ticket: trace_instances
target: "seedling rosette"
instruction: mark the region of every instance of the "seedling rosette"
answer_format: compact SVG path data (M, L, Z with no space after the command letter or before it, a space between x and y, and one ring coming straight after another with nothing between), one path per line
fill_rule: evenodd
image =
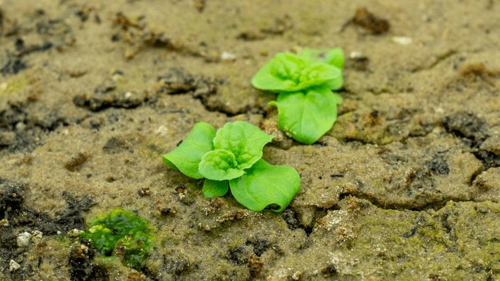
M244 206L253 211L261 211L268 208L276 212L281 212L286 208L300 188L300 178L296 170L290 167L271 165L262 159L264 146L272 140L273 136L268 135L255 126L246 122L238 121L225 124L222 128L216 131L210 124L202 122L196 124L183 142L172 152L163 155L163 162L168 166L177 169L185 175L195 179L204 179L202 191L205 197L210 198L223 196L230 190L235 199Z
M278 93L278 99L269 104L278 108L278 124L281 130L287 133L294 139L302 143L311 144L315 142L329 130L331 129L337 117L337 105L342 103L342 97L333 91L340 89L343 85L342 70L344 62L344 55L340 48L326 50L320 50L306 49L298 55L290 53L279 53L267 64L262 67L252 79L252 85L256 88L267 91Z

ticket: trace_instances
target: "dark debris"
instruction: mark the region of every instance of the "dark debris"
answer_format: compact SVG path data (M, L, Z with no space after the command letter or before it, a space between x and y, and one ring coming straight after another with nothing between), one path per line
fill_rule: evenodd
M76 106L85 108L93 112L98 112L110 108L114 108L133 109L138 107L143 104L145 100L137 97L133 98L127 98L125 94L120 96L116 96L104 95L100 96L92 94L91 95L86 94L82 95L74 96L73 102Z
M486 122L478 117L471 111L459 111L445 117L444 116L443 123L444 127L448 133L450 133L467 141L473 147L478 147L488 136L488 126Z
M483 164L486 170L490 168L496 167L500 167L500 156L492 152L486 150L480 149L473 153Z
M79 245L74 245L71 250L69 258L69 264L71 268L70 273L70 279L73 281L105 281L109 280L109 275L107 271L104 267L97 266L92 259L97 255L96 250L92 249L89 245L81 244Z
M437 153L433 155L432 159L426 162L425 164L430 170L433 174L438 175L445 175L449 174L450 170L449 166L448 165L446 157L441 153Z
M371 34L376 35L382 34L390 30L390 24L388 20L379 17L375 15L370 12L365 8L358 8L354 16L350 21L350 22L363 28L371 33Z
M11 58L1 67L0 72L3 76L12 75L19 73L19 72L28 68L28 63L25 61L19 58Z
M39 145L43 136L61 127L67 126L75 121L60 117L55 111L50 111L48 112L40 118L39 116L34 116L27 110L28 104L26 103L12 103L5 109L0 109L0 150L7 149L11 152L24 151L31 151Z

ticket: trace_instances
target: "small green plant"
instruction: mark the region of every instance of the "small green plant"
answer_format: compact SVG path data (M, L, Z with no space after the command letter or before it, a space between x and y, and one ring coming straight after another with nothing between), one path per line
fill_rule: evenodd
M343 83L342 72L344 57L342 50L338 48L327 50L306 49L298 55L290 53L279 53L267 64L262 67L252 79L252 85L259 89L278 93L278 99L269 104L278 108L278 124L281 130L289 134L293 139L306 144L313 144L332 127L337 117L337 105L342 103L342 98L333 91L341 88Z
M163 156L163 161L168 167L176 168L186 176L196 179L205 178L202 190L205 197L210 198L224 196L231 188L231 193L238 202L252 211L261 211L267 207L276 212L282 212L300 189L300 178L295 169L285 166L274 166L262 159L264 146L271 141L273 137L263 132L258 128L246 122L239 121L227 123L217 131L209 124L203 122L197 123L184 141L173 151Z
M90 241L91 245L98 250L104 257L117 256L122 259L122 263L129 267L139 270L143 267L147 256L151 247L151 232L147 222L135 214L119 209L115 209L108 214L93 221L88 225L88 230L80 235L82 239Z

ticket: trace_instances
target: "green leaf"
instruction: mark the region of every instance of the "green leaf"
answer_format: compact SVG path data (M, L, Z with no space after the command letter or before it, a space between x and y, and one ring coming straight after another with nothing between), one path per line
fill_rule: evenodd
M325 84L332 90L337 90L341 88L342 88L343 84L343 77L341 76Z
M249 123L241 121L237 121L235 122L228 123L221 127L217 132L213 142L216 149L221 149L231 151L234 155L238 166L241 170L249 168L262 157L262 151L264 146L271 141L273 137L265 133L255 126Z
M338 83L334 81L342 78L342 74L340 69L332 65L321 63L309 63L295 54L287 53L279 53L267 64L259 70L252 80L252 85L256 88L263 90L278 92L296 92L314 86L322 85L326 83Z
M341 48L334 48L332 49L318 49L320 50L312 49L305 49L298 55L307 62L312 63L324 63L335 67L342 71L344 63L344 54ZM327 83L331 90L335 90L340 89L343 84L343 78L341 74L340 76Z
M279 206L271 210L277 212L281 212L286 208L300 188L300 177L294 168L283 166L274 166L261 159L240 178L234 179L229 182L232 194L237 201L244 206L253 211L262 211L265 207Z
M192 178L197 179L203 178L198 169L199 164L203 156L208 152L214 149L213 144L213 140L215 136L215 129L209 124L202 122L196 124L183 142L173 151L164 155L163 156L163 161L167 166L178 169L185 175Z
M325 63L336 67L342 70L344 65L344 54L341 48L325 49L313 49L305 48L299 55L299 57L310 63Z
M294 139L302 143L311 144L315 142L330 129L331 129L337 117L337 105L343 101L340 96L330 91L328 87L324 86L309 89L305 92L287 93L280 93L277 100L269 104L278 107L278 124L281 130L285 131Z
M215 150L208 152L203 156L199 165L199 171L201 175L208 179L218 181L228 180L236 178L241 176L245 173L239 168L234 154L230 151L222 149L215 149Z
M206 179L205 179L202 190L203 194L206 198L212 198L224 196L228 191L229 189L229 182L227 181L217 181Z

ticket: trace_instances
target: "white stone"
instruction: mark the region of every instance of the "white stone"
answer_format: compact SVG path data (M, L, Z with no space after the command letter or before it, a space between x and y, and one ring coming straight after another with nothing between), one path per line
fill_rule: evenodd
M408 37L401 37L395 36L397 37L392 37L392 41L395 43L402 45L408 45L412 43L413 42L412 38Z
M28 246L32 235L31 234L27 232L22 232L24 233L19 234L17 238L17 245L20 247L26 247Z
M15 261L14 260L10 260L9 267L9 271L12 272L17 270L20 269L21 266Z
M357 59L362 58L364 57L362 53L358 51L352 51L351 53L350 51L349 58L352 59Z
M157 134L161 136L166 135L168 133L168 129L164 126L162 125L158 127L156 131L156 135Z
M85 231L79 230L75 228L75 229L70 230L68 233L69 236L74 237L78 236L79 235Z
M232 61L236 60L236 55L232 53L224 51L221 55L221 59L225 61Z

